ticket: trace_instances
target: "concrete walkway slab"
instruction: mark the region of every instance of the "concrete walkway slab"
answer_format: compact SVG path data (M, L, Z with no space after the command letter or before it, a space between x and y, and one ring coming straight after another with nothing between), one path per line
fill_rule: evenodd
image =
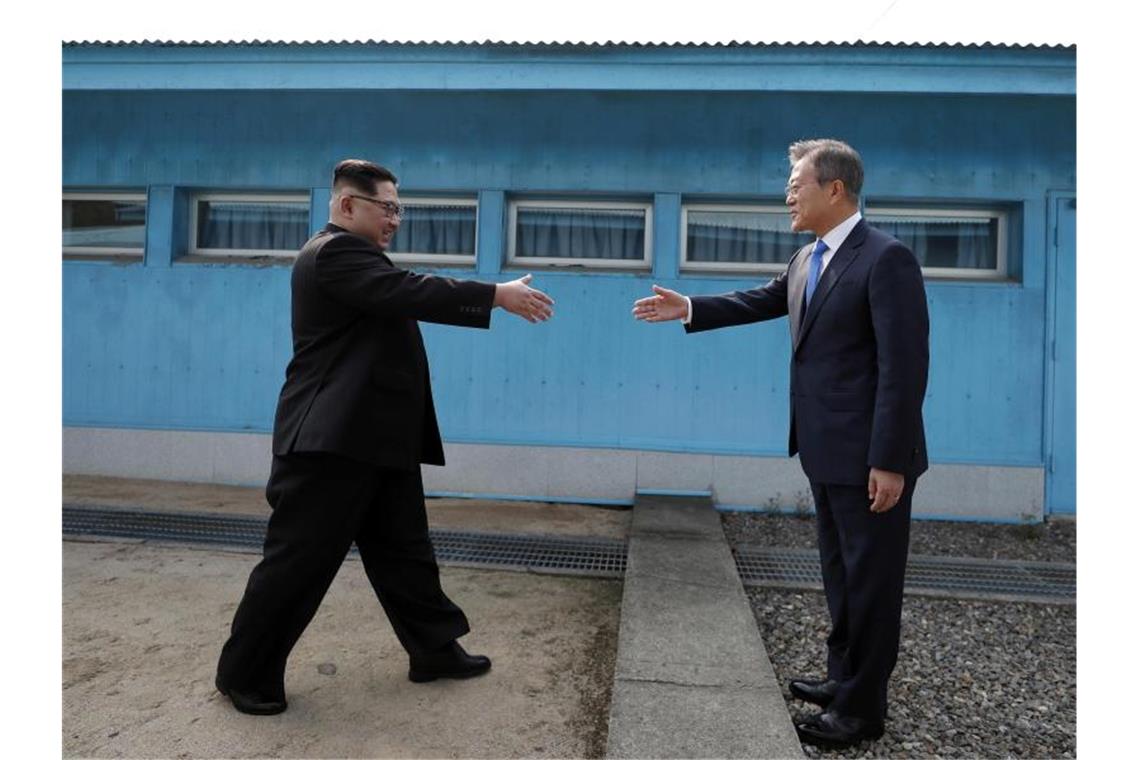
M638 497L630 531L614 687L611 702L607 754L608 758L803 757L801 748L746 597L716 512L709 499Z

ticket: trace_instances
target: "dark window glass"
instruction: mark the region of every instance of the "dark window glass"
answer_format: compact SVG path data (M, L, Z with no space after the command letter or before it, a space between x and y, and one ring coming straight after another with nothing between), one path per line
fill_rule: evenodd
M812 234L792 232L787 214L782 212L711 210L690 210L687 214L686 245L686 257L688 263L718 263L785 264L796 250L812 240Z
M297 251L308 239L309 205L305 202L210 201L198 201L197 230L197 248L205 249Z
M536 257L641 261L646 258L646 213L644 209L620 209L560 207L531 207L520 206L517 210L515 258Z
M62 206L63 247L80 248L131 249L143 250L145 239L145 201L103 199L97 200L64 199Z
M398 230L388 250L392 253L405 253L473 256L475 252L476 236L476 208L471 205L448 203L427 203L416 201L404 203L405 211Z
M998 220L994 218L957 218L949 216L920 216L879 214L868 210L867 217L869 223L900 240L912 250L923 267L996 270L998 263Z

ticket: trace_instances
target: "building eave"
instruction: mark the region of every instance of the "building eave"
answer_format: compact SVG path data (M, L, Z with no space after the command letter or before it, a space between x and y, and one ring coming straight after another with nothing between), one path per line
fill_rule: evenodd
M540 90L748 92L781 91L970 94L1076 95L1076 50L1073 46L924 45L869 43L738 43L694 44L464 43L388 42L283 43L253 41L240 43L88 42L63 44L63 87L65 91L102 90Z

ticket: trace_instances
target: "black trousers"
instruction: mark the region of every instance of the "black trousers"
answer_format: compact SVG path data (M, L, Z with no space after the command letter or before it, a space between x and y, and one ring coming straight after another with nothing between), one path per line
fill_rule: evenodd
M414 656L440 647L470 631L465 614L444 594L429 534L420 472L380 468L328 454L293 454L274 458L265 494L272 509L261 560L251 573L218 664L218 680L228 688L254 690L271 697L284 699L284 674L289 653L316 612L353 542L357 545L368 578L403 647Z
M908 477L899 502L889 512L877 514L870 512L866 486L811 483L816 508L819 551L825 594L832 624L828 641L828 678L839 682L839 690L829 708L841 714L879 722L887 716L887 683L897 660L912 502L916 478Z

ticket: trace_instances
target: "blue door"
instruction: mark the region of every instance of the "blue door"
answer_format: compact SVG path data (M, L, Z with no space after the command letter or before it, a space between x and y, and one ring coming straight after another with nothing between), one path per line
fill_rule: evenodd
M1076 508L1076 203L1075 197L1054 197L1053 202L1053 273L1053 332L1052 361L1051 437L1046 482L1046 511L1050 514L1075 514Z

